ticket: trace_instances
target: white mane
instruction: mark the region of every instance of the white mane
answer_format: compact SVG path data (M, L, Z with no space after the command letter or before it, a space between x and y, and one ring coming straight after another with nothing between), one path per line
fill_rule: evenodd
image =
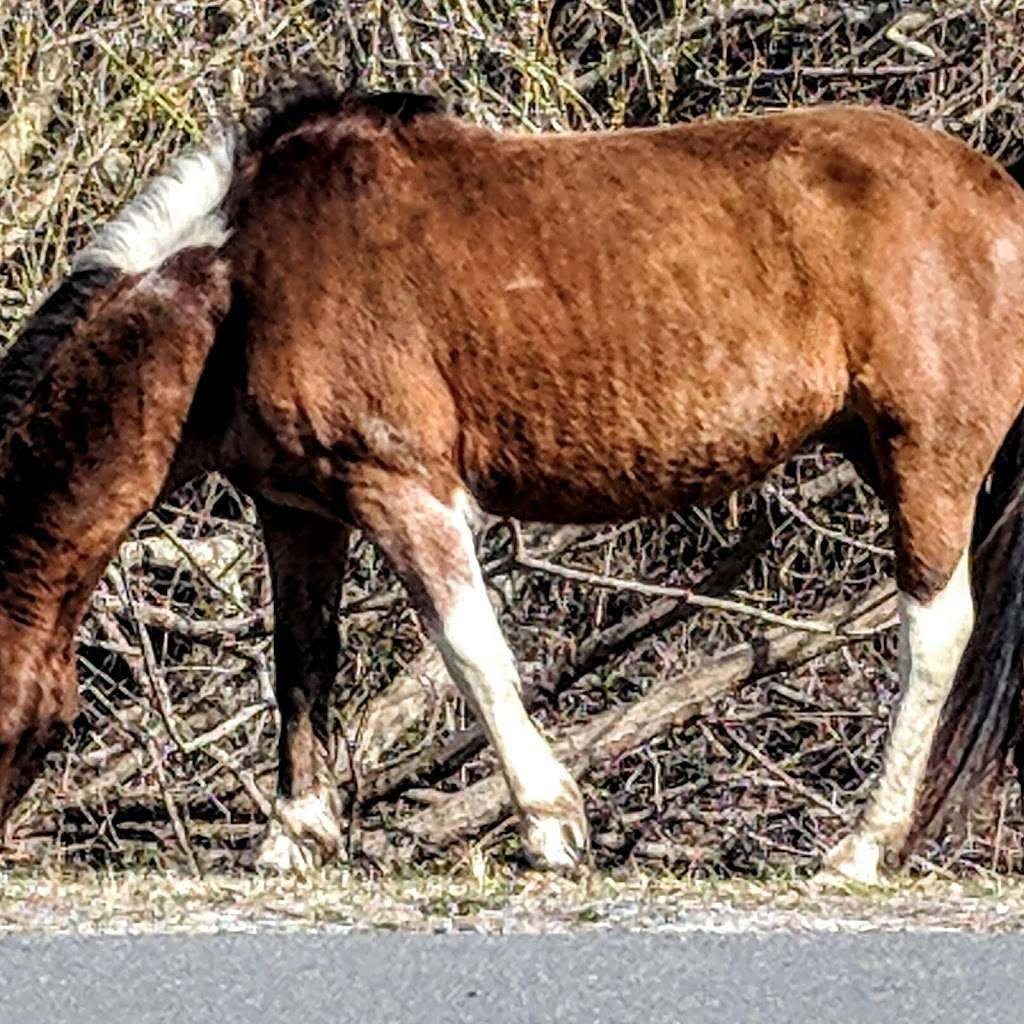
M177 157L164 172L152 179L138 196L130 201L118 215L101 229L89 244L73 261L75 271L104 267L114 268L128 274L140 274L160 266L176 253L186 248L205 246L221 247L228 238L227 224L221 208L232 179L234 159L235 138L232 132L220 128L203 147Z

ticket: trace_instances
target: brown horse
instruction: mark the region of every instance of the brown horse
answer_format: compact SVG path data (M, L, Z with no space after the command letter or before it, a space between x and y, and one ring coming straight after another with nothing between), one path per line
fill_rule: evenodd
M313 723L334 674L337 645L333 614L351 524L366 530L398 570L457 683L487 728L518 809L526 852L540 865L571 866L587 845L581 794L524 710L516 667L486 595L470 532L476 509L529 519L583 523L631 517L710 500L755 479L815 436L835 442L877 487L890 508L900 594L902 701L890 735L884 768L858 828L827 856L829 871L873 882L883 850L900 848L908 833L937 723L974 621L968 559L976 504L990 539L1015 524L1020 457L1002 455L1008 489L982 487L1024 401L1024 194L1001 168L957 141L884 112L837 108L603 134L498 135L444 115L433 100L408 95L344 96L325 88L294 94L237 145L228 137L177 161L78 255L72 275L31 321L4 368L0 476L0 798L7 807L29 781L38 753L75 708L73 637L93 584L126 528L165 490L194 473L219 468L257 499L268 541L278 613L276 648L282 720L279 820L261 850L265 861L290 864L301 841L329 848L337 842L337 806ZM991 599L960 676L986 679L961 709L963 721L1008 724L1019 678L1012 664L990 679L977 669L997 646L1019 651L1019 623Z

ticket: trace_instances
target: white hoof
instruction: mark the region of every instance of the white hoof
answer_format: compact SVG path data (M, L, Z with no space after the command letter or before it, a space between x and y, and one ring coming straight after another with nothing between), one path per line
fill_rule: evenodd
M286 829L299 839L313 842L327 858L339 854L343 843L341 827L336 809L337 797L321 786L317 786L299 797L279 800L275 812L276 817L282 821Z
M343 846L342 831L335 808L336 801L324 787L317 786L301 796L294 798L279 798L272 818L250 861L251 865L257 869L280 873L304 874L339 855Z
M535 803L521 808L521 835L525 853L535 867L550 870L570 870L578 866L584 857L588 844L588 829L582 797L576 784L564 769L560 769L559 789L555 797L542 803Z
M523 827L523 844L526 855L535 867L546 870L572 870L580 864L586 848L586 833L577 823L554 817L538 817L528 816Z
M247 859L246 863L257 871L275 874L304 876L316 868L317 862L314 851L308 848L287 834L279 821L274 820L269 823L255 850Z
M822 869L815 875L814 881L825 884L845 884L851 882L866 886L877 887L880 883L878 871L882 856L882 847L878 841L868 836L852 833L835 845L825 856Z

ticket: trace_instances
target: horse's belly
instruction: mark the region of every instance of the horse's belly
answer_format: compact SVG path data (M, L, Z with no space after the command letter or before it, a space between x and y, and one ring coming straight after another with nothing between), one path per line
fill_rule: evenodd
M849 383L846 352L829 310L806 309L801 320L760 294L756 321L735 304L720 307L703 322L684 301L660 303L646 291L639 297L624 298L618 320L613 323L597 316L550 318L533 334L520 330L479 330L473 342L449 357L447 381L462 430L459 447L463 477L481 507L497 513L545 521L590 522L620 519L710 501L761 476L794 452L845 406Z
M755 480L796 451L827 420L827 415L769 416L709 435L703 431L666 423L660 434L641 438L630 436L540 440L522 432L498 445L486 445L487 458L474 461L472 444L465 445L464 479L479 506L488 512L530 520L585 523L630 518L708 502Z

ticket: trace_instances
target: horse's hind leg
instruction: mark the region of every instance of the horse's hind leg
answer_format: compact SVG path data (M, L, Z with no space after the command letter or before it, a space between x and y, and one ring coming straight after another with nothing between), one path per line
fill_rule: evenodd
M348 492L352 513L395 566L443 656L449 672L483 724L496 751L520 817L521 834L527 854L538 866L558 868L573 867L586 847L586 820L579 790L530 719L522 702L518 672L487 596L465 513L463 491L452 488L448 502L437 499L424 483L381 470L360 469Z
M974 612L970 585L968 552L977 482L941 464L921 466L922 454L917 450L913 467L903 468L900 457L893 459L894 492L901 497L891 513L897 553L897 584L899 588L899 665L902 696L888 740L881 773L857 828L826 855L822 878L838 877L868 884L877 884L879 864L887 851L899 852L910 829L916 801L940 717L973 626Z
M285 872L300 871L340 853L342 840L338 791L332 779L327 748L328 699L337 671L339 643L337 613L349 539L345 527L314 515L257 499L273 584L275 679L280 718L278 794L274 814L252 858L255 867Z

